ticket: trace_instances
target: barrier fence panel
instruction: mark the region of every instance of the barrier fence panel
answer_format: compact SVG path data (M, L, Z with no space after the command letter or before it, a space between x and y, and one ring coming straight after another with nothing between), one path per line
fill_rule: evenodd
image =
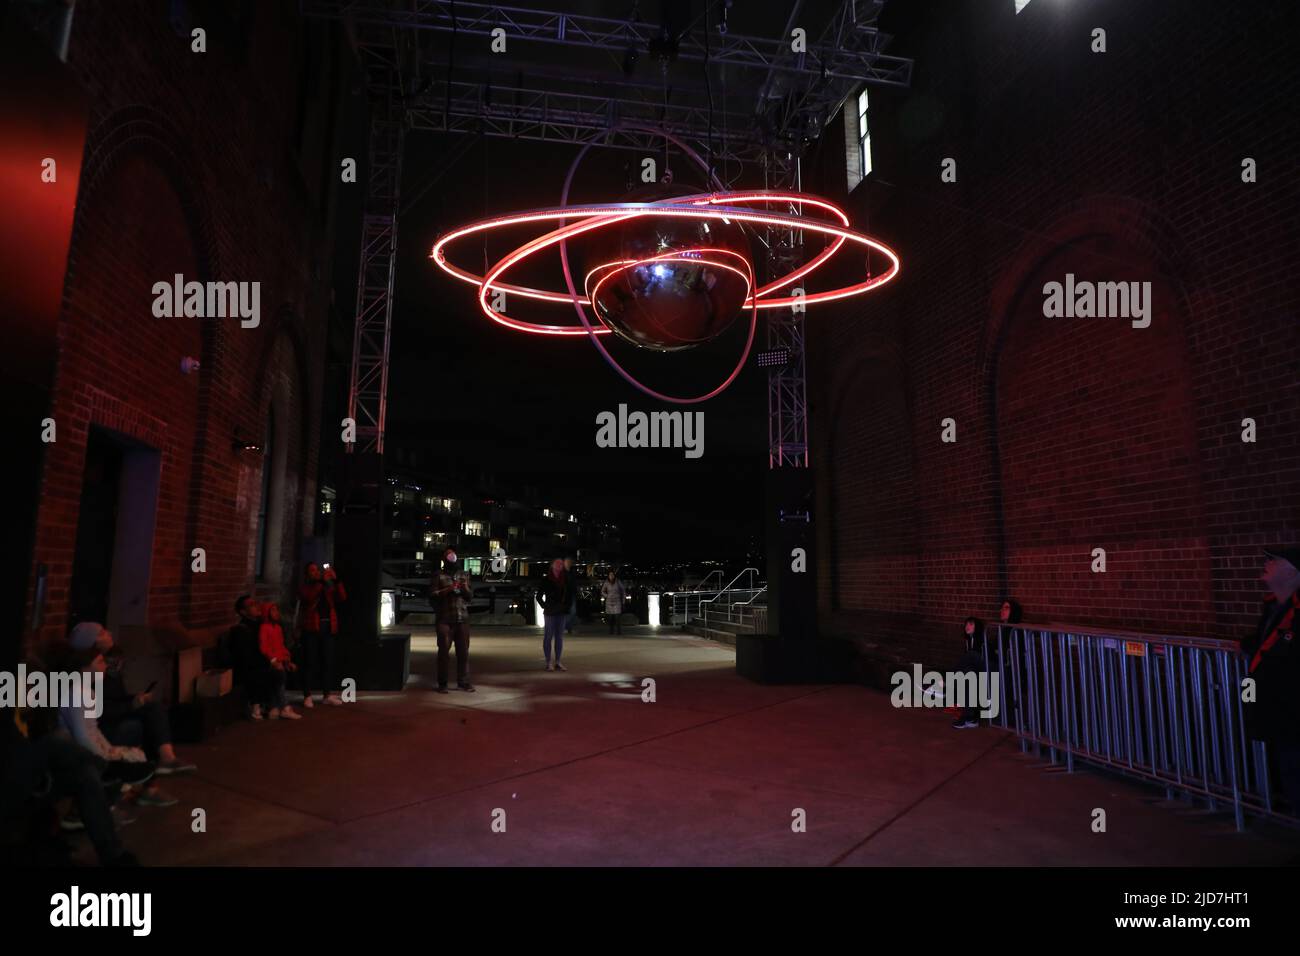
M1211 809L1231 809L1239 830L1247 813L1297 825L1300 821L1275 809L1271 797L1267 747L1246 736L1242 696L1247 664L1234 642L1203 638L1161 636L1052 625L996 625L996 639L985 646L986 672L998 672L1000 710L993 723L1017 733L1022 749L1073 770L1075 759L1105 767L1163 786L1169 798L1176 794L1204 799Z

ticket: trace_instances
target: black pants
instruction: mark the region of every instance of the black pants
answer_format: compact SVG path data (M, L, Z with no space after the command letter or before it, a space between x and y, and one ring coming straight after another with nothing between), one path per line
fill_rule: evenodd
M617 613L607 612L606 615L610 634L622 634L621 613Z
M0 819L11 820L30 799L44 788L46 780L50 781L50 790L46 797L52 799L73 798L87 834L101 863L111 862L121 855L124 849L119 839L111 813L111 801L102 777L103 761L73 741L52 733L35 741L23 739L15 742L9 770L0 789Z
M273 674L280 673L280 689L283 689L283 671L276 672L263 657L260 662L251 662L242 666L235 676L236 682L246 704L265 706L281 706L273 703L276 691Z
M106 738L116 746L140 747L152 762L159 760L159 748L172 742L169 722L166 712L159 702L151 700L143 706L109 721L101 718L100 728Z
M963 674L972 673L978 676L984 669L984 660L981 654L968 650L962 654L957 663L955 671ZM966 706L961 709L961 716L963 720L972 721L978 721L980 707L974 707Z
M468 680L470 631L468 622L437 623L437 641L438 651L437 666L438 682L440 687L447 687L449 672L449 661L451 644L455 645L458 684L465 684Z
M335 636L327 627L318 632L302 631L301 652L299 666L302 690L305 698L310 696L313 685L320 687L324 693L331 693L337 690L336 680L334 670Z

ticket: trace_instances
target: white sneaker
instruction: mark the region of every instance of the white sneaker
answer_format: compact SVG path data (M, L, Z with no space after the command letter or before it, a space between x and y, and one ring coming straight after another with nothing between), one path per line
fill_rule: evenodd
M305 709L313 709L315 705L312 699L309 695L305 695L302 704Z
M557 660L554 665L555 671L565 671L568 669Z
M260 721L264 719L262 709L260 704L252 704L249 715L251 720Z
M338 694L332 693L323 698L323 703L332 706L341 706L343 703Z

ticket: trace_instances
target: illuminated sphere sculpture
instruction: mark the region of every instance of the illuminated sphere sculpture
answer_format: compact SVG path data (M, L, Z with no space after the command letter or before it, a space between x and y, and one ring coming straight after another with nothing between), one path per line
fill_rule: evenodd
M750 294L748 267L751 252L748 238L738 222L721 220L640 217L623 221L606 233L610 240L596 242L594 255L588 254L595 267L587 271L587 294L599 320L623 339L638 346L666 353L694 347L719 337L739 317ZM660 202L690 194L689 190L655 186L626 196L628 202Z
M707 171L707 164L681 139L664 131L624 123L582 146L570 165L558 206L514 212L463 225L441 236L431 250L430 259L447 274L477 287L477 304L486 318L504 328L544 337L584 337L623 380L655 400L680 404L704 402L718 395L736 380L751 352L761 310L794 316L819 303L860 295L896 278L900 269L899 258L888 246L851 228L848 214L828 200L790 190L726 190L710 173L715 192L691 193L658 186L618 202L569 205L569 191L582 157L602 140L619 132L651 133L673 143L698 166ZM638 380L601 341L612 336L657 352L678 352L716 339L747 312L749 329L735 367L716 387L690 397L661 392ZM748 236L783 231L807 241L808 259L787 272L758 281ZM547 230L520 244L479 273L453 259L450 248L484 240L489 232L522 230L526 227ZM843 250L863 268L858 280L833 288L806 288L815 272ZM541 257L559 252L563 287L522 284ZM578 324L531 320L519 312L540 304L559 306L576 314ZM571 264L571 252L584 261Z

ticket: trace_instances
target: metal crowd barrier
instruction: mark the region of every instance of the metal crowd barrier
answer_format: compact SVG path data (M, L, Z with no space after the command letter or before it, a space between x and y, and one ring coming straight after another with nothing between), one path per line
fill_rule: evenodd
M986 670L999 672L1000 710L993 723L1017 733L1023 750L1073 769L1076 760L1104 767L1165 787L1167 799L1177 794L1205 799L1211 811L1231 807L1239 831L1247 812L1297 826L1300 821L1273 808L1265 745L1245 737L1241 693L1247 663L1234 642L1201 638L1160 636L1054 625L995 625L985 649Z

